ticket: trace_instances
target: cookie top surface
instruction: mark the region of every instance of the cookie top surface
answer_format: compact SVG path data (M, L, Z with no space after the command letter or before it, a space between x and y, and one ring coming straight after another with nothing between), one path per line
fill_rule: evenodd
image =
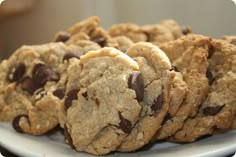
M75 45L79 47L80 47L81 51L85 53L86 53L91 50L96 50L102 47L112 47L117 48L118 46L117 42L114 40L112 38L108 33L108 32L101 27L99 27L100 22L100 18L96 16L92 16L77 23L65 31L61 31L56 34L53 41L56 42L64 42L68 45Z
M160 127L163 120L168 110L169 104L169 91L172 79L174 76L172 72L170 72L171 66L170 62L168 58L165 53L153 44L144 42L140 42L132 45L127 51L126 53L131 57L139 64L140 70L144 80L144 88L145 86L144 95L144 99L140 103L142 107L141 114L138 121L135 126L127 137L121 145L118 150L121 151L134 151L148 143L156 132Z
M64 69L62 67L63 63L70 58L75 57L79 57L80 54L76 50L74 46L68 47L62 43L50 43L50 44L30 46L23 46L17 50L12 55L9 59L2 62L0 66L1 71L0 90L0 95L1 99L0 106L0 119L3 121L12 121L16 116L21 115L26 115L29 119L24 122L29 124L25 128L21 128L23 132L35 134L42 134L46 132L55 126L58 122L57 118L54 117L52 121L48 122L44 125L46 126L38 125L41 116L35 117L38 113L40 113L38 109L45 110L49 112L50 104L48 108L41 102L51 101L52 106L56 106L57 102L53 103L53 95L48 94L44 91L54 90L58 86L63 86L64 77L63 74ZM23 127L23 121L22 124L20 127ZM42 117L42 124L44 120ZM37 122L35 121L37 118Z
M69 140L76 150L81 151L85 151L94 154L105 154L115 150L121 143L124 138L129 134L135 123L138 119L141 107L138 102L143 99L143 81L140 76L139 65L128 56L116 49L112 48L103 48L96 51L91 51L81 57L80 61L72 63L68 69L68 78L66 90L66 94L63 107L63 113L65 117L65 125L66 131L69 135Z
M110 27L108 31L109 35L113 36L111 37L120 36L126 36L132 40L133 42L137 42L146 41L148 40L148 36L145 33L141 28L141 27L133 23L123 23L121 24L116 24Z

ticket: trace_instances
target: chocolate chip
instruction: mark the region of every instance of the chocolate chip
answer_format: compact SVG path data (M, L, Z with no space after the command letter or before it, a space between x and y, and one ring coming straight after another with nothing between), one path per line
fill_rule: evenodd
M30 94L33 95L34 92L39 88L37 84L34 83L33 79L27 76L28 77L24 77L20 82L20 85L22 89L26 91Z
M79 59L82 54L79 52L73 53L69 52L71 53L66 53L63 58L63 62L64 60L68 60L72 58L78 58Z
M212 54L213 55L215 51L215 49L213 45L210 45L208 48L208 58L207 56L208 59L211 58Z
M209 85L213 85L212 84L215 80L215 79L212 73L209 69L207 69L206 76L208 79L208 80Z
M87 92L83 92L85 93L82 93L82 96L87 100L88 100L88 96Z
M150 42L151 40L151 35L147 32L143 32L146 36L147 37L146 42Z
M26 118L28 119L28 116L26 115L19 115L15 117L12 122L12 126L16 132L20 133L24 133L23 132L22 128L21 128L19 123L21 118L25 117Z
M181 28L183 36L184 35L186 35L192 32L191 28L187 26L182 26Z
M59 99L63 99L65 95L65 89L63 88L60 88L56 89L53 93L53 95L59 98Z
M34 68L32 73L34 82L40 86L41 86L41 87L45 85L47 81L55 81L57 82L60 78L59 74L53 69L50 67L46 65L38 64L36 64Z
M9 74L8 75L8 80L12 82L14 81L18 81L22 78L25 73L26 69L26 67L24 63L18 63L13 67L12 67Z
M98 107L100 106L100 103L98 98L95 98L95 102Z
M78 99L78 95L76 94L80 91L76 89L69 91L66 96L64 103L64 107L66 112L71 105L72 105L72 101Z
M64 128L64 132L65 142L69 144L73 150L74 148L75 150L74 144L73 146L73 141L71 137L67 127L65 123Z
M130 76L128 80L128 87L133 90L134 90L136 94L136 98L138 101L142 101L144 96L144 83L143 78L140 72L133 72Z
M174 71L179 72L176 66L175 65L171 65L171 67L170 71Z
M65 42L69 40L71 36L69 33L65 32L60 32L59 34L58 32L57 38L56 36L55 42Z
M106 38L101 36L102 37L97 37L92 39L92 41L96 42L97 43L102 47L104 47L106 44Z
M224 106L211 106L213 107L209 106L211 107L207 107L203 109L203 113L207 116L209 115L213 116L220 112L223 107Z
M119 126L122 131L128 134L131 132L132 128L131 122L123 117L121 113L119 111L119 115L120 121Z
M37 63L39 64L35 64L32 71L32 75L35 75L40 68L44 66L45 66L45 64Z
M172 118L170 114L171 113L167 113L162 123L164 124L166 122Z
M151 107L152 111L154 111L155 114L160 112L161 109L163 105L164 100L163 99L163 94L162 94L158 96L154 101Z

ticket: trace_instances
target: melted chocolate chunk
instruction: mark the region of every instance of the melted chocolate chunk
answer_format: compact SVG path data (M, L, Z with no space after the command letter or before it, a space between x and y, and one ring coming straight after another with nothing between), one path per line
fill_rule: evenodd
M164 124L166 122L172 118L170 114L171 113L167 113L162 123Z
M65 32L60 32L57 37L56 36L55 42L65 42L69 40L71 36L69 33Z
M209 86L210 85L212 85L215 80L215 79L212 73L209 69L207 69L206 76L208 79Z
M73 141L71 137L67 127L65 123L64 128L64 132L65 142L69 144L73 150L74 148L75 150L74 144L73 146Z
M185 35L186 35L192 32L191 28L187 26L183 26L181 27L182 31L182 34Z
M119 125L120 129L125 133L129 134L130 133L132 129L132 125L130 121L124 118L120 112L119 113L120 122Z
M211 58L215 51L215 47L214 49L213 45L210 45L208 49L208 58L207 56L208 59Z
M71 105L72 105L72 101L78 99L78 95L76 94L80 91L76 89L69 91L66 96L64 103L64 108L66 112Z
M171 67L170 71L174 71L179 72L176 66L175 65L171 65Z
M147 32L142 32L146 35L147 38L146 42L150 42L151 40L151 35Z
M87 92L83 92L85 93L82 93L82 96L87 100L88 100L88 96Z
M128 80L128 87L133 90L134 90L136 94L136 98L138 101L142 101L144 96L144 83L143 78L140 72L133 72L130 76Z
M63 99L65 95L65 89L63 88L60 88L56 89L53 93L53 95L59 98L59 99Z
M23 132L22 128L21 128L19 123L21 118L25 117L26 118L28 119L28 116L26 115L19 115L15 117L12 122L12 126L16 132L20 133L24 133Z
M164 102L163 98L163 94L162 94L158 96L154 101L151 107L152 111L154 111L155 114L160 112L162 108Z
M102 47L104 47L105 46L107 41L106 42L106 38L101 36L102 37L97 37L91 40L97 43Z
M38 64L36 64L34 68L32 73L34 82L40 86L41 86L41 87L45 85L47 81L55 81L57 82L60 78L59 74L50 67L46 65Z
M13 67L12 67L9 74L8 75L8 80L11 82L16 81L20 81L23 76L24 75L26 71L26 67L24 63L18 63Z
M220 112L223 107L224 106L211 106L213 107L209 106L211 107L207 107L203 109L203 113L207 116L210 116L208 115L213 116Z
M33 94L36 90L40 88L37 84L34 83L33 79L27 76L28 77L24 77L20 82L20 85L22 89L26 91L30 94L33 95Z
M63 58L63 61L66 60L68 61L69 59L74 58L78 58L79 59L82 54L79 52L75 52L77 53L66 53Z

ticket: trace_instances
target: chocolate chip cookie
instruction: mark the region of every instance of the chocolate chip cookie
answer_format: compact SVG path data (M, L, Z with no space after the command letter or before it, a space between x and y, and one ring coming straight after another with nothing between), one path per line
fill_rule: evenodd
M154 45L150 43L145 42L141 42L131 46L126 53L136 61L139 65L141 73L143 77L144 83L144 99L139 102L142 107L141 114L138 121L135 126L130 133L125 139L122 143L118 150L124 152L128 152L136 150L140 148L149 142L160 127L165 117L169 107L170 94L170 88L172 81L173 77L175 76L174 72L170 72L171 64L168 58L163 51Z
M160 45L160 44L175 40L186 34L190 33L191 31L191 29L190 28L187 32L185 28L184 31L185 31L184 33L181 27L176 21L172 20L164 20L157 24L151 24L142 26L142 30L148 35L148 42L150 42L156 45Z
M13 126L16 131L30 134L39 135L43 134L52 129L58 124L58 105L63 96L63 89L59 90L64 84L66 77L62 74L65 69L61 66L66 62L67 63L69 59L74 57L79 58L80 54L77 50L77 48L73 46L68 47L62 43L50 43L50 44L30 46L23 46L14 52L9 59L2 61L0 68L0 118L1 121L12 121Z
M113 47L117 48L119 46L118 45L115 40L113 40L109 34L103 28L99 27L100 22L100 18L96 16L92 16L77 23L65 31L61 31L57 33L53 41L56 42L65 42L67 45L74 44L78 46L86 53L91 50L96 50L102 47Z
M74 148L78 151L83 151L98 155L106 154L117 149L117 148L131 131L139 117L141 107L139 103L144 97L144 86L142 74L140 73L138 64L127 55L116 49L107 47L96 51L91 51L80 57L80 61L76 61L72 62L67 71L68 75L68 80L66 86L66 95L62 104L62 108L61 113L64 120L61 121L64 125L66 141Z
M118 46L118 49L125 53L129 47L133 44L135 43L132 41L132 40L125 36L117 36L112 38L117 42Z
M235 128L236 106L236 46L230 44L224 41L216 40L212 41L213 50L212 55L208 59L209 63L209 67L207 73L208 79L209 77L210 90L206 99L201 106L198 112L198 115L194 118L189 118L185 123L183 128L174 135L171 139L172 141L183 142L192 142L202 136L224 131Z
M129 38L134 42L148 41L148 37L146 33L141 29L141 27L136 24L132 23L122 23L120 24L116 24L110 27L108 31L109 35L112 37L121 36L125 36Z
M209 86L207 76L206 76L208 64L207 58L208 56L210 45L210 38L199 35L188 35L174 41L161 45L160 47L167 55L170 59L172 63L175 70L181 72L183 76L183 79L186 83L188 87L188 92L183 100L181 105L178 105L177 112L173 115L168 114L162 127L157 133L157 139L163 139L169 137L183 127L185 120L189 117L194 117L196 114L200 105L206 97L208 93ZM178 92L177 95L174 97L178 97Z

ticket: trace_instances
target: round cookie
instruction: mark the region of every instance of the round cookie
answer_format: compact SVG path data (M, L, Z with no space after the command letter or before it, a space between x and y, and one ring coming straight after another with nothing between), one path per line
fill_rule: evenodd
M97 155L103 155L116 150L117 148L125 138L131 131L139 117L141 107L138 102L143 100L144 89L142 76L139 71L139 65L128 56L117 49L107 47L96 51L91 51L80 57L80 61L76 61L72 62L67 71L68 75L68 80L66 86L66 94L61 112L63 119L65 132L66 141L74 148L78 151L83 151Z
M177 39L183 36L184 35L186 35L192 33L192 31L191 27L187 26L180 26L176 21L169 19L170 20L166 20L160 21L160 25L164 26L165 27L171 31L175 39Z
M230 129L235 128L236 106L236 46L230 44L225 41L214 40L212 41L213 51L212 55L208 58L209 66L208 71L208 75L210 82L210 90L206 99L201 106L198 112L198 115L194 118L190 118L185 122L184 127L173 136L170 140L177 142L192 142L202 136L229 130Z
M110 27L108 31L109 35L113 37L120 36L126 36L132 40L132 41L136 43L136 42L147 41L148 39L148 37L146 33L137 25L133 23L122 23L120 24L116 24Z
M58 95L58 87L63 87L65 80L63 73L65 69L62 66L64 61L72 57L79 57L80 53L78 53L77 48L73 46L68 47L62 43L50 43L50 44L30 46L23 46L14 52L8 60L1 61L0 69L1 73L0 80L0 121L12 121L13 126L16 131L30 134L39 135L44 134L58 125L58 106L62 97Z
M140 148L149 142L161 126L162 122L165 117L169 107L170 94L170 87L174 76L175 76L174 72L170 71L171 67L171 63L165 53L153 44L144 42L140 42L131 46L127 51L126 54L133 58L139 65L141 74L142 74L144 81L144 99L139 103L142 107L141 114L138 121L135 126L132 130L130 134L127 136L118 149L118 151L127 152L134 151Z
M192 117L196 116L199 107L206 97L208 93L208 87L209 89L208 80L206 74L208 65L207 56L208 58L208 53L210 46L210 38L204 37L200 35L188 35L174 41L161 45L160 47L167 55L177 71L181 72L183 76L183 79L188 86L188 90L185 96L181 105L178 105L178 109L175 109L175 114L170 115L169 113L165 120L161 129L157 132L156 137L158 140L166 138L171 136L175 134L179 130L183 127L184 123L188 117Z
M125 53L129 47L133 44L134 44L132 40L125 36L117 36L112 38L117 42L118 46L118 49Z
M183 36L184 35L191 33L191 28L184 28L182 29L181 27L176 21L172 20L162 20L164 21L160 21L160 23L156 24L151 24L142 26L142 30L148 35L148 42L150 42L156 45L158 45L175 40Z
M82 48L85 52L86 53L91 50L96 50L102 47L113 47L117 48L118 45L115 40L113 40L110 36L103 28L99 27L100 21L99 17L95 16L91 17L77 23L70 28L65 31L58 32L54 38L53 42L64 42L67 44L74 44Z

